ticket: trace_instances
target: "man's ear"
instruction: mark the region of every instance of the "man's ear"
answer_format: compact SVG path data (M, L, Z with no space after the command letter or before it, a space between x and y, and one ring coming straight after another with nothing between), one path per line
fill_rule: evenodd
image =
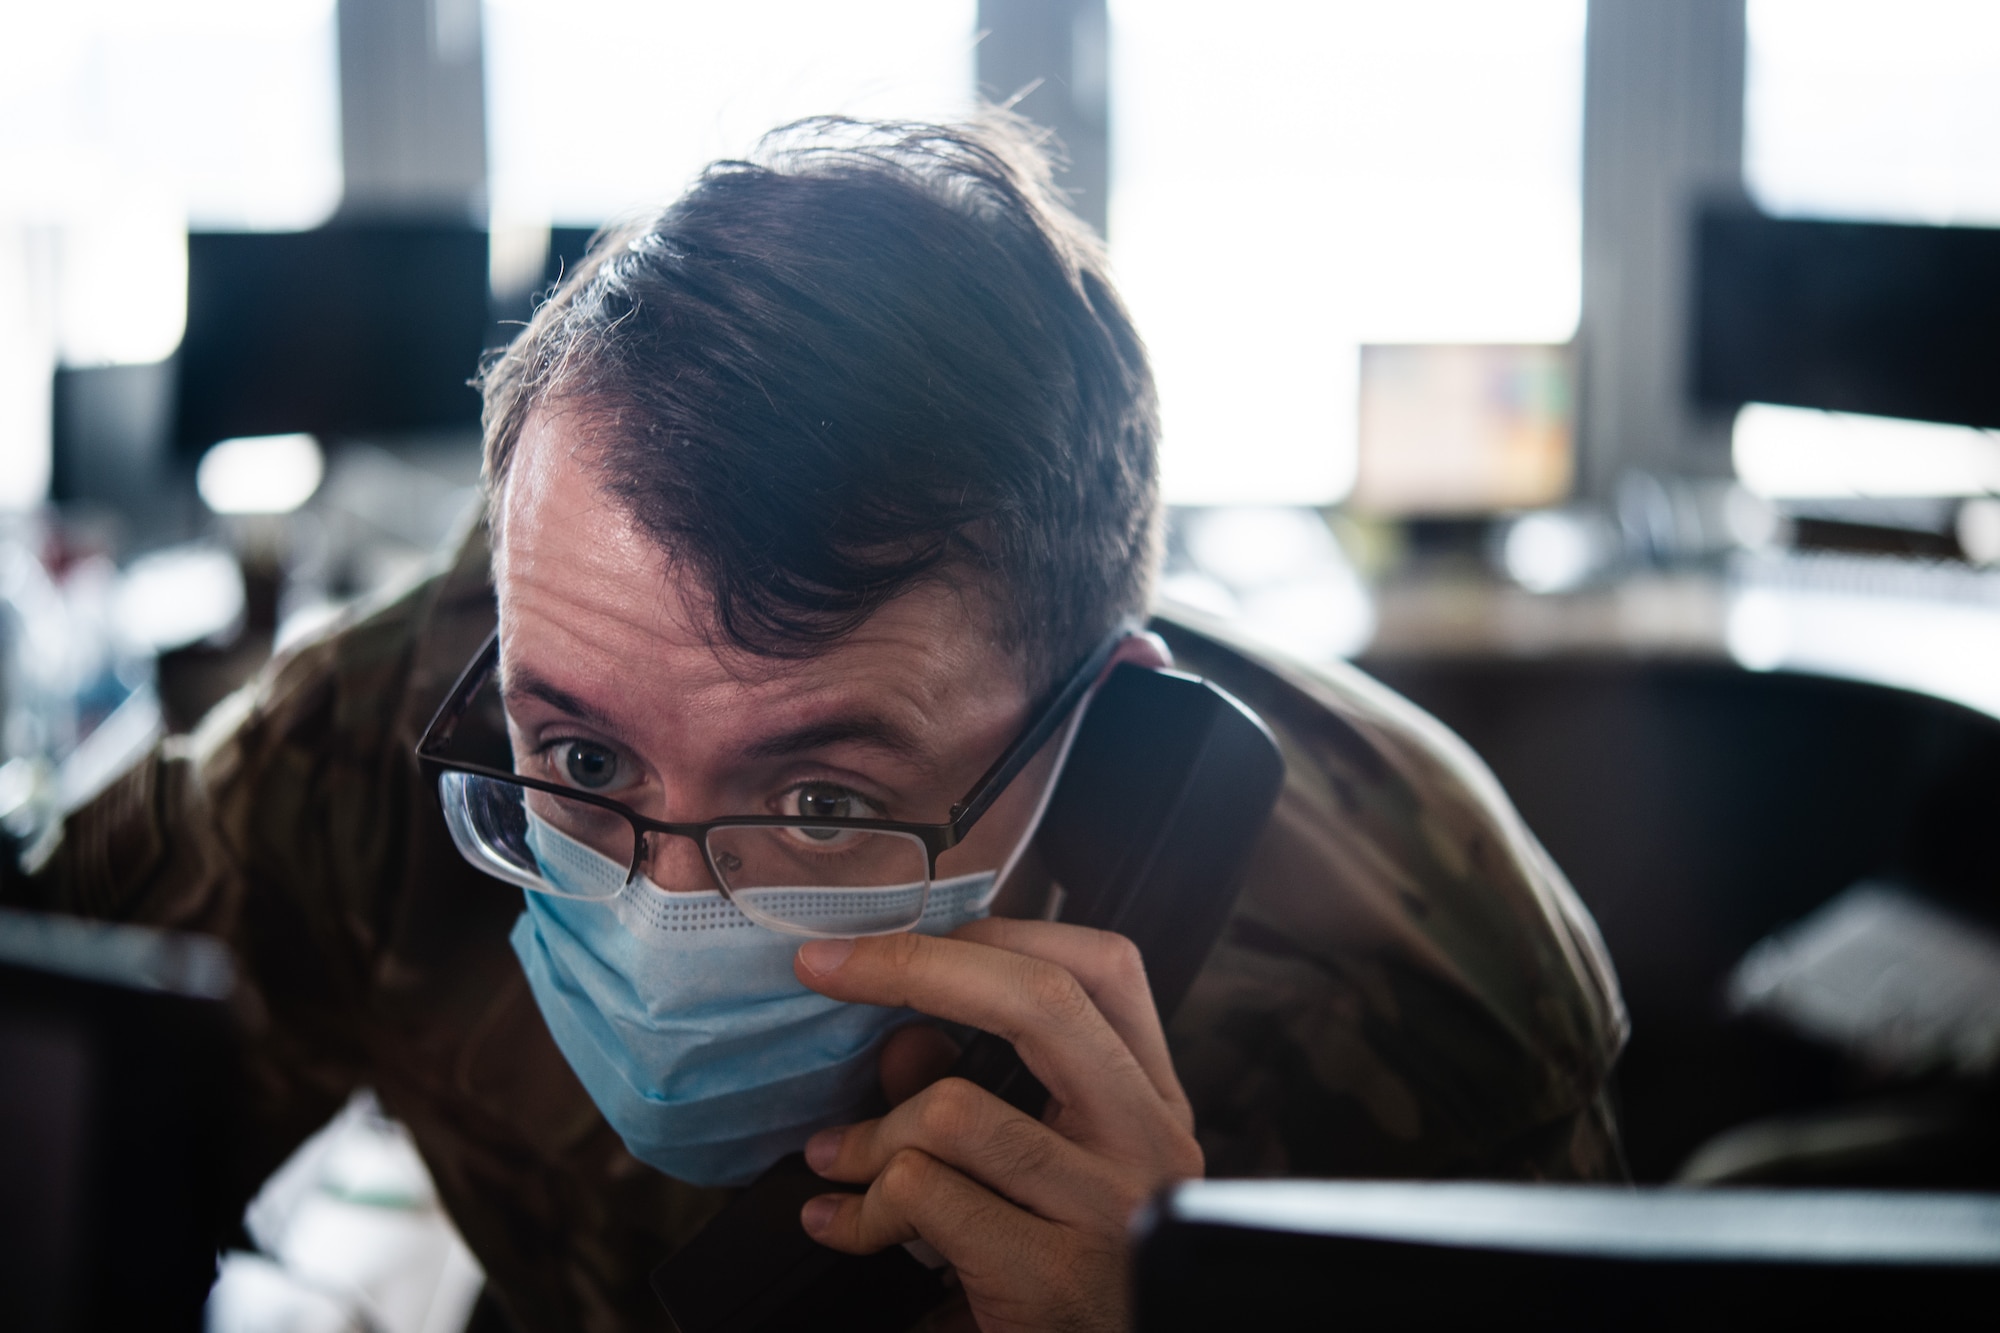
M1171 651L1163 638L1150 631L1144 631L1127 636L1118 643L1099 678L1121 663L1130 663L1138 666L1157 669L1171 667L1173 663Z

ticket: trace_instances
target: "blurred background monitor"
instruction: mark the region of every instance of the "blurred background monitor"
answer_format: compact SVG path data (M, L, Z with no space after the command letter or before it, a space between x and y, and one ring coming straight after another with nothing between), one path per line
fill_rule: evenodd
M190 233L186 330L179 355L176 443L183 455L195 456L223 438L304 432L327 438L477 429L480 401L469 383L487 339L489 304L488 235L481 227L432 223L337 224L295 233Z
M1277 1181L1195 1181L1173 1189L1137 1226L1135 1327L1142 1333L1231 1328L1457 1329L1502 1323L1546 1330L1955 1326L2000 1295L2000 1197L1857 1191L1648 1190L1530 1185Z
M1359 510L1394 516L1468 515L1552 505L1568 498L1573 474L1573 399L1568 348L1541 344L1372 344L1361 347L1357 478L1351 502Z
M1693 389L1702 404L1725 409L1753 402L2000 428L2000 235L2000 229L1772 218L1752 213L1710 211L1699 219L1693 317Z
M590 241L598 229L593 226L554 225L550 227L542 283L542 294L550 293L566 277L575 270L587 253Z
M14 910L0 910L0 1327L25 1332L105 1328L197 1330L229 1215L230 1169L240 1089L229 1001L234 982L228 951L215 940Z
M183 535L198 524L190 460L175 460L172 446L178 360L172 357L155 363L59 368L53 373L50 499L77 512L90 510L117 514L126 528L125 539L140 549Z

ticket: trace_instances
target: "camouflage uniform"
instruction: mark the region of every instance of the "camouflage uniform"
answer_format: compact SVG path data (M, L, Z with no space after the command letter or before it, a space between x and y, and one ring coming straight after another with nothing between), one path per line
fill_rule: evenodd
M410 753L423 724L494 623L486 533L477 527L448 566L401 597L282 657L188 737L169 740L68 822L58 854L18 895L30 906L213 933L231 942L242 962L255 1113L237 1165L243 1196L362 1084L412 1130L449 1211L522 1328L578 1330L663 1326L645 1277L728 1197L671 1180L628 1156L548 1036L507 939L521 899L459 858ZM1591 921L1481 765L1441 726L1351 669L1272 665L1182 622L1158 621L1181 664L1237 693L1274 727L1290 770L1278 812L1254 853L1240 906L1170 1032L1213 1173L1604 1179L1620 1171L1603 1083L1625 1033L1618 993Z

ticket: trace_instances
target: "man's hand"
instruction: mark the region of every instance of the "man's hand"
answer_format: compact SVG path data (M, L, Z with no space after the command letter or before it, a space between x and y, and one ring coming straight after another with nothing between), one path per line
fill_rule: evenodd
M1120 935L1054 923L989 918L938 939L915 934L811 942L800 949L794 968L804 984L838 1000L902 1007L979 1028L1007 1039L1051 1095L1039 1122L961 1078L942 1078L909 1096L882 1118L817 1134L805 1148L812 1167L831 1180L870 1185L865 1195L824 1195L806 1204L801 1221L817 1240L835 1249L858 1254L921 1238L955 1267L981 1329L1123 1329L1127 1324L1126 1229L1133 1210L1166 1183L1203 1173L1190 1106L1177 1080L1136 947Z

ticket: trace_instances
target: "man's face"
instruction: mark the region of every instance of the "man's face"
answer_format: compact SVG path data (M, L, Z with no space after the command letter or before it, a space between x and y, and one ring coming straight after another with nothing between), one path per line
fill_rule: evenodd
M502 519L496 557L504 696L519 772L609 796L655 819L691 822L736 815L867 817L940 823L1025 723L1029 702L1012 655L1004 650L979 599L936 584L922 585L885 606L853 634L809 659L770 659L735 650L713 636L704 589L605 491L591 465L589 414L558 409L537 413L525 424L500 501ZM1053 742L937 867L940 877L998 868L1023 834L1053 763ZM691 839L659 838L644 873L669 891L711 890L713 883Z

